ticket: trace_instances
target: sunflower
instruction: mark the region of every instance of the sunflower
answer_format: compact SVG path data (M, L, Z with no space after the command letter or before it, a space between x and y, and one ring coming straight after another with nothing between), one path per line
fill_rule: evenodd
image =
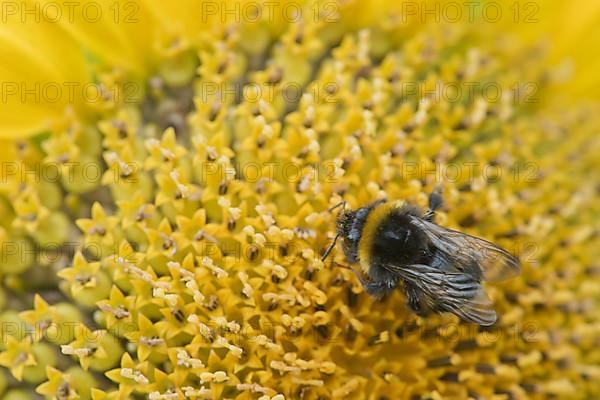
M82 2L30 0L3 3L0 42L2 65L0 228L2 245L0 301L0 393L4 399L305 399L598 398L600 373L599 183L598 88L599 57L589 57L600 41L600 4L580 2L505 2L269 1L221 2L182 0L170 3L151 0ZM344 200L354 209L381 198L402 200L426 209L429 192L440 191L445 201L436 222L497 243L521 259L522 276L486 287L500 318L491 328L468 324L449 314L414 315L399 290L381 301L370 298L352 272L330 261L344 259L338 251L326 263L320 258L334 236L335 214L327 210Z

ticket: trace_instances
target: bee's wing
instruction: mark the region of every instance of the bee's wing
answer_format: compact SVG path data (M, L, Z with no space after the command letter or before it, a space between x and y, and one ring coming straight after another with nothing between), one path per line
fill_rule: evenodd
M502 248L486 240L479 238L454 230L445 228L417 217L411 217L413 224L418 227L426 234L438 251L441 258L445 261L439 267L449 272L456 271L472 274L482 278L487 281L497 281L511 278L520 274L520 264L517 258Z
M480 283L475 277L462 273L450 273L428 265L415 264L417 265L386 266L389 270L393 271L418 289L422 298L432 310L451 312L466 321L476 323L483 326L490 326L496 321L497 316L492 303Z

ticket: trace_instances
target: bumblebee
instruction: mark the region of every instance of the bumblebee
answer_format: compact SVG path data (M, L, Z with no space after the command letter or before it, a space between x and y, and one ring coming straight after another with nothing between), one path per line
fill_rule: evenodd
M408 307L418 315L424 316L432 312L450 312L465 321L489 327L498 319L491 301L483 289L482 281L498 281L516 276L521 272L518 259L505 250L486 240L437 225L434 221L435 210L442 205L441 195L434 191L429 197L429 210L423 212L417 207L401 201L390 202L379 200L355 210L343 210L337 218L337 233L333 242L324 255L323 260L331 253L339 237L343 240L343 251L349 263L360 265L361 272L351 267L367 293L380 299L399 287L406 295Z

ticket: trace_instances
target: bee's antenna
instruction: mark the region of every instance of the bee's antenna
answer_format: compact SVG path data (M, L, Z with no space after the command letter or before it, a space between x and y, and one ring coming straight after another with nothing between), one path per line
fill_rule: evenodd
M344 200L339 203L328 209L328 212L332 212L333 211L341 206L345 209L346 203L346 201Z
M330 245L325 253L322 258L321 261L325 261L326 259L330 254L333 250L340 235L341 234L337 233L333 240L332 244ZM346 203L345 199L339 203L328 209L328 213L333 211L341 206L344 210L346 205Z
M323 263L330 254L334 248L338 239L340 235L338 232L334 238L333 242L331 244L321 259L322 262L323 260Z

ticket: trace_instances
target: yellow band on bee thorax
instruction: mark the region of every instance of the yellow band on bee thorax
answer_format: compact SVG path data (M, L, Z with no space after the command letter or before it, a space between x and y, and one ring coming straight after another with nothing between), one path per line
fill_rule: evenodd
M404 206L404 201L395 201L382 204L371 211L368 216L364 226L362 232L359 242L359 257L360 265L364 273L368 274L371 261L371 252L373 241L378 229L381 225L382 221L386 219L390 215L391 211L400 208Z

